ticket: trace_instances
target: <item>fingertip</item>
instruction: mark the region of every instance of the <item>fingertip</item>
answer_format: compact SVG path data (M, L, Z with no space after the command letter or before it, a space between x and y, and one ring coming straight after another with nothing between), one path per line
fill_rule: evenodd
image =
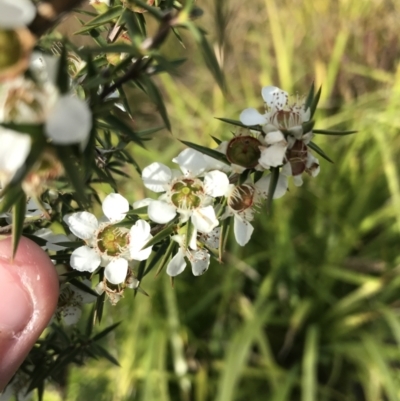
M23 361L50 320L57 305L59 290L58 278L55 267L48 256L39 246L29 239L22 237L14 259L12 259L12 248L11 237L0 240L0 291L3 301L0 306L0 390L3 389Z

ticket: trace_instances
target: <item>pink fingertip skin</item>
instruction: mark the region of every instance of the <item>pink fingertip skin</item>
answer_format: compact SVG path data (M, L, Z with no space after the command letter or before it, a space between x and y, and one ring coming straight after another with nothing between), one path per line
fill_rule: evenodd
M11 236L0 240L0 294L1 298L0 305L0 391L4 388L23 361L50 320L56 308L59 294L59 283L56 270L48 255L34 242L24 237L21 238L14 260L11 259L12 247Z

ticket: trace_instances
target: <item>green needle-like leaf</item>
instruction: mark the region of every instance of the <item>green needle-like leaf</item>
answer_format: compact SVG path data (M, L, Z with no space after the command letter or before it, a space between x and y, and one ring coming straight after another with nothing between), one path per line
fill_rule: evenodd
M312 102L310 106L310 119L311 121L314 115L320 99L321 94L322 86L321 86L315 95Z
M156 244L174 232L175 226L172 224L159 231L151 240L150 240L141 248L144 249L145 249L155 244Z
M313 133L318 134L326 135L339 136L343 136L353 134L358 132L359 131L352 130L344 131L326 130L319 129L315 129L314 128Z
M58 157L64 167L65 172L75 192L74 193L78 202L79 202L84 209L88 204L88 199L86 195L86 186L83 177L83 173L79 166L78 161L76 157L73 152L72 148L68 146L59 146L56 148Z
M309 147L321 156L328 161L332 163L334 163L325 153L319 146L312 142L309 142L307 146Z
M226 118L214 117L219 120L227 123L233 125L261 132L263 132L262 128L258 125L256 126L247 126L242 123L239 120L235 120Z
M162 269L166 263L172 251L173 245L174 245L174 241L170 240L165 240L161 245L157 251L154 255L150 262L147 266L144 272L142 277L138 278L139 280L146 275L160 262L159 267Z
M277 185L279 177L279 167L273 167L275 168L271 168L271 178L269 187L268 191L267 204L267 212L271 214L272 208L273 196L275 192Z
M212 75L224 93L226 89L226 85L224 76L217 59L215 54L206 38L205 34L206 33L199 28L190 21L187 21L182 25L189 29L200 48L205 62Z
M104 25L120 17L123 7L118 5L113 7L108 8L108 10L87 22L85 23L85 27L89 27L91 28ZM76 32L73 34L77 35L81 33L86 32L85 30L81 30Z
M219 151L198 145L191 142L181 140L182 143L189 147L209 156L218 160L226 164L230 165L229 161L227 160L225 155Z
M313 82L310 88L310 90L306 99L305 104L305 110L307 110L312 104L315 92L315 86L314 82Z
M168 116L167 112L161 92L151 79L146 76L141 76L140 81L144 86L146 92L149 97L156 105L165 125L170 132L171 130L171 125Z
M118 322L106 328L102 331L94 336L93 336L91 340L95 342L103 338L108 334L117 328L121 323L122 322Z
M14 259L17 250L20 239L22 235L25 218L26 209L26 205L27 199L25 193L22 193L14 205L13 210L13 216L12 239L12 254Z

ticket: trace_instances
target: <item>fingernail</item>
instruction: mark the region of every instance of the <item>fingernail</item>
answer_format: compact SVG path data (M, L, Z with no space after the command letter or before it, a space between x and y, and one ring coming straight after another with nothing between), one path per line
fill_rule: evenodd
M0 260L0 293L2 301L0 303L0 333L3 338L8 336L13 337L17 336L27 325L32 318L33 310L33 306L31 298L26 289L22 286L21 281L16 272L12 272L13 265L6 262L7 261Z

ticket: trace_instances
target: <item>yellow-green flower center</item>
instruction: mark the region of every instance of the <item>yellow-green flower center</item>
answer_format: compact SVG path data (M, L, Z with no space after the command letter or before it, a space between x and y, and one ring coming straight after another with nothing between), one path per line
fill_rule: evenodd
M3 70L13 66L19 61L22 56L23 50L20 41L20 39L16 31L12 30L0 30L0 70Z
M110 256L119 256L127 250L129 243L129 231L125 228L121 227L117 227L110 225L108 225L98 233L97 239L97 243L98 247L102 253L105 253Z
M201 196L203 192L203 188L201 180L196 179L182 179L174 184L172 187L172 193L171 200L174 205L178 208L183 209L193 209L199 207L201 203Z
M256 166L260 157L261 153L259 146L262 144L257 139L251 136L239 136L234 138L228 143L226 155L229 161L234 164L247 168L252 168Z

